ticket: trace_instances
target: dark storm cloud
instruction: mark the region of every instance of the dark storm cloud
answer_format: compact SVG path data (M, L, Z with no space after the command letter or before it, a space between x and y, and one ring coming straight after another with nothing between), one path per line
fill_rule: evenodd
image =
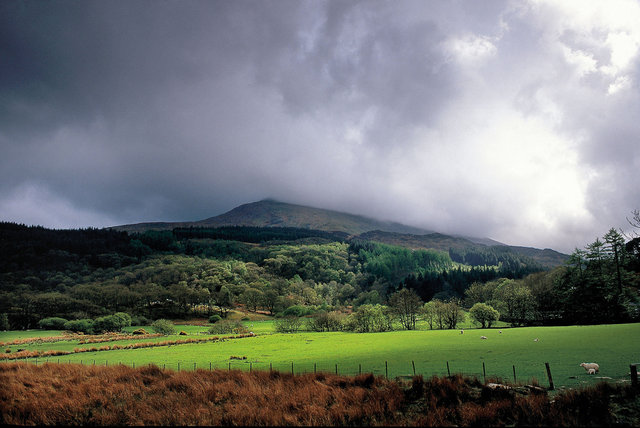
M167 205L180 206L190 201L179 197L197 178L181 158L196 156L178 118L184 111L174 111L172 105L180 94L194 89L192 85L234 74L238 68L248 41L235 40L234 18L228 14L226 3L203 3L204 8L187 8L178 3L145 2L104 4L96 2L16 3L4 4L2 50L5 59L2 74L2 140L11 155L4 158L2 169L13 185L20 180L45 182L48 187L58 189L83 204L115 216L123 210L136 206L147 197L171 200ZM217 99L218 103L232 102L232 93L227 100ZM188 215L189 207L181 211ZM173 216L182 210L173 210Z
M236 205L268 197L407 222L437 230L487 236L514 243L570 249L591 239L626 215L640 197L631 182L637 179L638 156L634 148L638 131L638 54L633 25L608 13L574 14L570 7L549 2L348 1L33 2L0 3L0 217L58 227L99 225L156 220L195 220L215 215ZM619 16L635 17L635 8L622 1L607 10L622 10Z
M168 215L203 215L222 207L190 180L199 181L187 160L198 162L203 149L214 168L222 168L215 180L232 186L234 180L224 183L224 176L234 173L225 162L215 163L219 157L251 162L252 150L259 158L265 144L278 149L278 141L261 141L259 128L253 136L233 128L254 125L261 108L278 108L278 104L248 107L259 91L249 85L272 86L282 99L286 115L299 116L329 109L357 117L363 108L379 107L386 123L371 133L388 141L387 129L396 127L405 120L426 122L443 100L447 85L446 72L437 72L443 61L430 46L443 38L433 23L416 23L403 30L404 22L391 22L358 3L301 4L297 2L247 3L207 2L194 4L145 2L105 4L97 3L58 2L49 4L11 3L5 7L3 47L9 66L3 68L2 139L17 152L6 158L5 172L19 180L26 168L32 180L39 178L53 188L62 188L101 211L118 211L157 191L167 195L173 207ZM238 85L231 91L219 87L207 100L202 91L216 86ZM99 201L81 193L83 187L91 194L100 193ZM234 75L246 73L245 81L234 80ZM202 115L202 121L190 122L194 115ZM301 35L316 26L316 34ZM194 212L193 204L203 204L202 208ZM233 151L240 144L249 149ZM231 189L215 189L223 194ZM306 17L308 11L320 14ZM413 43L404 43L408 35Z

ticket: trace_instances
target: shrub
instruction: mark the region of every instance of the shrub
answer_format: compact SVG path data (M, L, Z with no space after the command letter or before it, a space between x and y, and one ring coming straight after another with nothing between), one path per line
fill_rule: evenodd
M179 334L180 335L188 335L188 333L184 331L180 331Z
M285 333L294 333L300 330L302 323L302 319L298 317L288 316L276 320L274 323L274 327L276 332Z
M343 323L345 315L340 313L336 311L328 312L322 312L318 314L312 318L308 319L307 324L308 329L312 331L316 331L320 332L327 331L341 331L343 328Z
M121 331L123 327L128 327L132 325L132 320L131 316L127 313L123 312L116 312L113 316L116 322L116 326L117 330L114 331Z
M115 331L116 325L116 320L110 315L97 318L94 321L93 327L95 332L102 332Z
M247 328L239 321L224 320L216 323L208 329L208 333L213 334L229 334L234 333L239 334L248 332Z
M143 328L140 328L133 331L132 334L137 335L145 335L149 333Z
M245 316L240 319L243 321L250 321L250 317L246 316Z
M282 315L285 317L300 317L312 314L313 310L310 308L298 305L294 305L289 307L284 311Z
M175 328L173 324L168 320L164 319L160 319L155 321L151 325L151 327L154 332L166 335L175 334Z
M122 330L122 328L126 327L131 325L131 318L129 314L122 312L118 312L114 314L98 318L94 322L94 331L99 332L117 332Z
M39 320L38 324L41 329L48 330L60 330L64 329L65 324L68 320L58 317L50 317Z
M75 320L67 321L64 325L64 329L69 330L75 332L85 333L89 334L93 333L93 326L94 322L90 319L81 319L79 320Z
M143 316L133 316L131 319L131 325L142 326L148 326L151 324L151 320Z
M211 316L210 316L208 320L210 324L211 323L214 324L222 319L220 315L215 314Z
M376 305L364 304L359 307L356 312L350 314L343 323L343 328L348 331L361 332L361 333L370 332L379 332L392 330L392 317L389 308L381 305Z

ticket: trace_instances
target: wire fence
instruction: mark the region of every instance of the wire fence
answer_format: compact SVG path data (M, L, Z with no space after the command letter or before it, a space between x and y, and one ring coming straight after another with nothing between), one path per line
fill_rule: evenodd
M372 374L376 376L383 376L389 379L410 379L415 375L430 376L445 376L460 375L488 382L500 382L518 384L539 384L553 390L555 387L550 364L544 363L535 368L521 371L513 364L508 370L503 367L488 369L484 362L475 370L469 370L468 364L462 369L445 361L441 370L421 370L414 362L382 361L378 364L348 364L323 362L319 363L306 361L302 362L272 362L250 361L243 357L233 357L227 361L196 362L192 361L158 362L141 364L136 362L95 359L41 358L26 358L3 363L19 362L40 365L45 363L62 364L75 364L97 366L125 365L133 368L153 365L164 370L182 371L203 370L237 370L246 372L261 371L288 373L295 375L311 373L329 373L338 375L351 376L363 374ZM614 381L619 383L630 382L634 387L638 385L637 367L640 363L629 364L629 372L610 376L573 376L562 378L557 383L561 388L583 384L592 384L598 381Z

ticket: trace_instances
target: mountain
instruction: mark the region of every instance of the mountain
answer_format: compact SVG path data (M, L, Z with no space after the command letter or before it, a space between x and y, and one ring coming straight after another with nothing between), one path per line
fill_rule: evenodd
M176 227L212 227L235 226L276 227L292 227L313 229L333 232L337 231L355 235L374 230L380 230L389 232L413 234L417 235L431 233L432 231L404 225L399 223L381 221L358 215L299 205L285 203L269 199L241 205L221 215L193 222L157 223L145 223L117 226L112 229L133 232L142 232L146 230L170 230Z
M324 209L286 203L269 199L241 205L221 215L194 222L167 222L145 223L118 226L111 228L131 232L143 232L147 230L171 230L178 227L206 227L213 228L227 226L286 227L312 229L331 232L342 232L357 238L417 249L432 249L447 251L451 248L465 252L470 251L482 251L487 249L500 252L510 252L531 258L543 266L550 267L562 264L568 256L550 249L541 250L533 248L509 246L487 238L481 238L443 234L394 222L385 222L362 216Z

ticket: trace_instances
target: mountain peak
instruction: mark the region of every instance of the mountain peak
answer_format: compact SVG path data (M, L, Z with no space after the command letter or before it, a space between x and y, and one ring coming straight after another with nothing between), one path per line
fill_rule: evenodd
M215 227L236 225L241 226L274 227L293 227L343 232L354 235L373 230L382 230L392 232L421 234L430 233L430 231L397 223L376 220L368 217L325 209L287 203L270 198L259 201L241 205L223 214L194 223L194 226L202 226Z

